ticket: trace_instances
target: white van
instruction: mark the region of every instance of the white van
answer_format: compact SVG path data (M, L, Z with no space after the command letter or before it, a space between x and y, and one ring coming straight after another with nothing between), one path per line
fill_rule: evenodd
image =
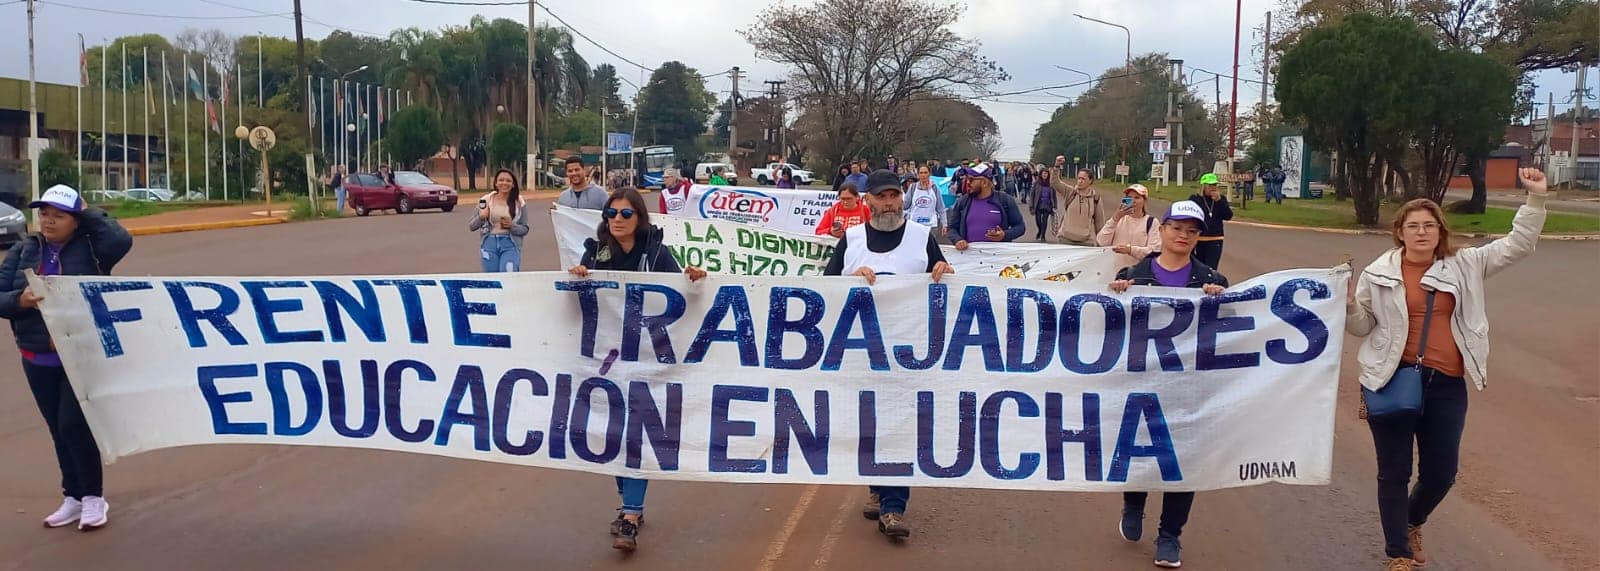
M698 163L695 169L694 178L695 182L699 184L709 184L712 174L720 172L723 178L727 180L730 185L738 185L736 170L733 165L727 163L713 162L706 162L704 163Z

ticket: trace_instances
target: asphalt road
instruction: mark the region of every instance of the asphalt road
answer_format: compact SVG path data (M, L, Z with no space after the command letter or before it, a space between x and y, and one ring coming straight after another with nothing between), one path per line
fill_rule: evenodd
M611 549L606 529L618 500L610 477L395 453L270 446L213 446L161 450L127 458L106 470L112 524L93 534L44 529L38 521L59 502L56 469L46 432L23 380L15 351L0 351L0 568L37 569L817 569L1149 569L1153 545L1124 543L1114 530L1120 505L1118 495L919 489L913 494L909 516L916 533L906 544L890 544L857 511L866 491L855 487L653 482L639 552L626 558ZM1585 299L1600 278L1600 242L1546 242L1535 256L1489 281L1493 347L1489 391L1473 394L1458 485L1426 528L1432 569L1591 569L1600 556L1600 391L1600 306ZM1261 486L1200 494L1184 538L1185 569L1378 569L1381 559L1371 439L1355 416L1354 343L1348 343L1336 428L1335 471L1330 487ZM476 241L462 214L426 213L143 237L118 273L128 275L280 275L466 272L478 269ZM1364 263L1388 246L1386 238L1230 227L1222 270L1235 280L1277 269L1336 264L1344 252ZM549 224L538 224L527 242L525 269L557 269Z

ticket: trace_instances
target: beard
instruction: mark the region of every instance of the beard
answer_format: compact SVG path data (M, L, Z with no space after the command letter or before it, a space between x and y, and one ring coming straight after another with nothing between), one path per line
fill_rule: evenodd
M904 211L897 209L896 210L874 211L869 222L870 227L877 230L886 232L893 231L901 227L905 222Z

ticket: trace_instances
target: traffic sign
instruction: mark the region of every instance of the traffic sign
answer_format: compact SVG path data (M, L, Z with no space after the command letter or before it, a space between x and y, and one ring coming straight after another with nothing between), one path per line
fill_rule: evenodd
M1153 129L1152 136L1156 138L1160 138L1164 139L1169 137L1169 132L1168 128L1157 128Z
M1128 176L1130 173L1130 169L1128 165L1124 164L1120 164L1115 167L1115 172L1117 176Z

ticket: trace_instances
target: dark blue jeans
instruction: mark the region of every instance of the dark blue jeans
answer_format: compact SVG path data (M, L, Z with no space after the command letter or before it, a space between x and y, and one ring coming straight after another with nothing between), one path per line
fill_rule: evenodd
M870 486L870 491L879 495L880 503L880 513L891 513L904 514L910 495L910 487L884 486Z
M30 388L51 435L62 478L63 496L81 499L87 496L103 496L103 481L101 460L96 442L66 375L64 368L34 365L24 360L22 366Z
M1461 377L1451 377L1424 367L1423 410L1422 414L1390 419L1368 419L1369 427L1373 435L1378 466L1377 489L1380 520L1385 539L1385 550L1388 557L1413 557L1408 542L1408 526L1421 526L1452 488L1458 470L1460 445L1468 406L1466 383ZM1413 465L1413 441L1417 452L1417 478L1415 487L1409 491Z
M1168 492L1163 493L1159 532L1161 536L1174 537L1180 536L1189 516L1195 496L1195 492ZM1134 511L1143 514L1148 496L1147 492L1124 492L1124 509Z

